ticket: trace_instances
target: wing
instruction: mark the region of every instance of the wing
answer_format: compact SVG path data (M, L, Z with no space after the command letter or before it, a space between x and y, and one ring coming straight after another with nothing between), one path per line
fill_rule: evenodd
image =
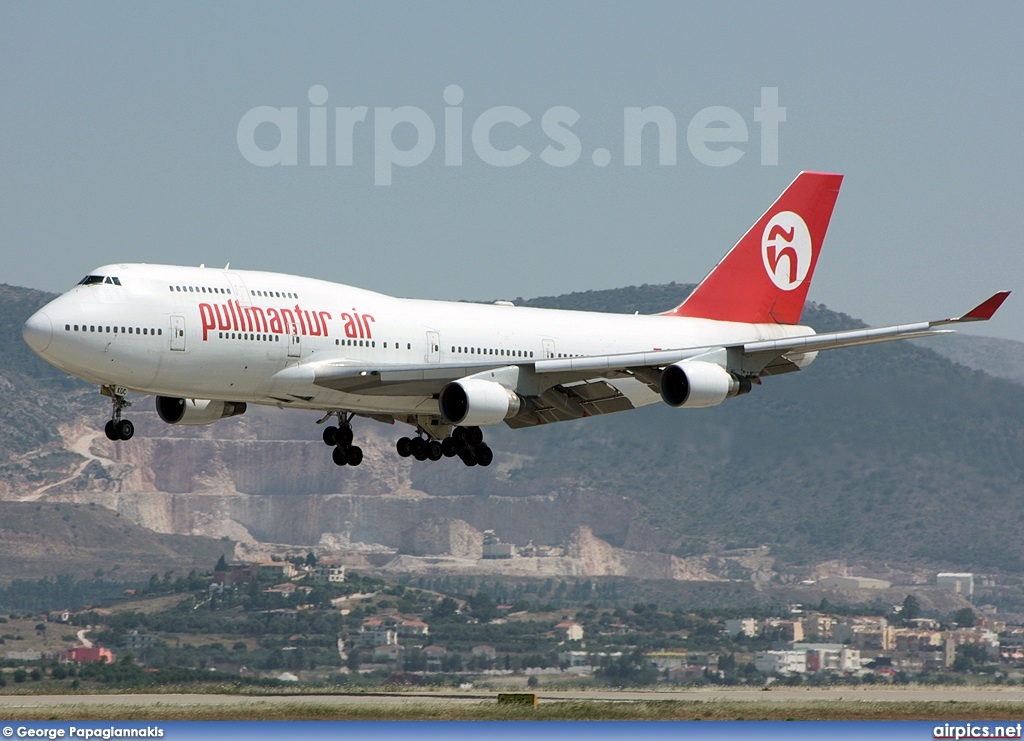
M870 329L861 329L825 334L814 334L720 346L699 346L666 350L581 357L540 359L517 363L486 362L478 363L369 366L362 362L337 358L296 365L283 370L274 377L279 380L304 382L343 392L371 396L436 397L448 382L472 377L494 378L530 401L520 414L505 421L510 427L517 428L628 410L660 401L660 378L663 367L689 359L713 362L738 375L754 378L799 370L814 353L823 350L940 335L951 331L943 326L989 319L1010 294L1002 290L960 317Z
M584 397L576 408L576 417L633 407L660 400L660 372L665 366L687 360L704 360L716 363L737 374L749 377L769 376L799 370L817 351L900 340L937 336L953 331L940 327L967 322L988 320L1009 296L1010 291L1000 291L960 317L878 328L853 330L826 334L812 334L729 346L688 348L576 358L538 360L534 365L536 374L558 376L563 381L545 395L550 398L555 390L562 397L586 396L593 393L590 388L603 384L619 391L618 396L607 393L601 396L599 404L588 404ZM644 386L658 398L647 400L622 381L629 378ZM575 376L585 388L584 392L571 382ZM535 424L555 420L540 415ZM512 426L525 426L513 423L518 419L507 422ZM550 416L559 416L557 408Z

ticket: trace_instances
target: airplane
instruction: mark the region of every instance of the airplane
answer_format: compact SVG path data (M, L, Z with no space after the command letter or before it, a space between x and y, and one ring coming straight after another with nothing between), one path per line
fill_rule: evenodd
M112 412L104 430L109 440L130 440L136 429L124 415L130 392L155 396L158 416L171 425L204 425L245 413L248 403L321 411L322 437L338 466L358 466L364 458L351 426L356 417L411 425L416 432L397 441L397 454L423 461L457 457L468 466L488 466L495 457L480 428L501 424L521 428L628 410L660 402L679 408L708 408L749 392L766 377L802 370L823 350L938 335L949 325L990 319L1010 293L1002 290L961 316L925 322L820 334L799 322L843 175L803 171L680 305L656 315L630 315L517 307L506 301L482 304L400 298L316 279L269 272L142 264L112 264L94 269L74 287L33 314L23 326L24 341L47 362L95 385L111 400Z

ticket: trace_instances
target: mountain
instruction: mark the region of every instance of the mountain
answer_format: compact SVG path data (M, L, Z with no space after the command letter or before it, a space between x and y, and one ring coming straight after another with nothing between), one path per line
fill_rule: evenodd
M230 554L234 548L233 543L218 539L157 533L94 503L82 504L27 502L0 502L0 573L30 580L67 574L80 578L92 577L97 569L102 569L108 577L125 581L142 581L154 574L163 574L170 570L183 574L193 569L207 572L222 554Z
M461 520L477 530L496 529L508 543L569 544L582 527L615 548L685 557L767 546L779 574L810 574L820 561L903 565L909 570L1024 571L1024 543L1012 535L1024 518L1018 502L1024 490L1024 401L1020 385L953 362L926 347L904 342L823 353L806 371L767 379L751 393L707 410L675 410L660 405L626 413L512 432L504 427L486 431L497 458L491 468L467 468L454 462L420 463L394 455L394 440L409 430L357 419L356 432L367 458L359 469L335 468L314 424L317 414L250 407L250 413L199 429L164 426L145 398L131 412L138 434L130 443L110 443L100 432L110 407L96 390L39 362L19 338L23 319L51 297L28 289L0 286L0 336L8 350L0 365L0 500L46 503L94 503L156 532L302 545L366 543L398 548L407 529L435 517ZM677 305L692 287L670 283L515 302L535 306L649 313ZM822 332L864 326L859 321L820 305L809 305L802 321ZM999 366L998 343L985 360Z
M957 334L943 338L940 342L920 341L943 356L963 365L986 372L994 376L1011 380L1021 383L1024 379L1024 342L995 338L963 334Z

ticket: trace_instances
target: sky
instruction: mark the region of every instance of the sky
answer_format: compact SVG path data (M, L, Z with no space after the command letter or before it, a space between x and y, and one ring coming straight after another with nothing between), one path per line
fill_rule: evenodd
M64 291L96 266L118 262L196 264L297 273L402 296L461 299L513 299L633 285L699 281L802 169L844 173L845 181L808 298L877 325L959 316L998 289L1017 289L995 319L968 331L1024 341L1024 213L1023 56L1019 51L1022 3L585 2L325 3L5 3L0 11L0 283ZM625 121L638 109L675 122L675 137L649 124L638 141Z

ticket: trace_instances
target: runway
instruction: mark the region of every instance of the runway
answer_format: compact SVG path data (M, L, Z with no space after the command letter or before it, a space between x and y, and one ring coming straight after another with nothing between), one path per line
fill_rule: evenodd
M540 704L563 702L643 703L666 701L699 702L812 703L817 702L872 703L1024 703L1024 688L1016 687L888 687L881 688L774 688L769 690L714 688L675 690L600 690L536 691ZM148 708L202 708L231 707L256 709L285 705L314 705L326 707L362 706L395 707L496 703L498 693L489 691L437 692L412 691L390 693L237 695L227 694L85 694L63 695L0 695L0 710L35 709L75 706L92 707L108 706Z

